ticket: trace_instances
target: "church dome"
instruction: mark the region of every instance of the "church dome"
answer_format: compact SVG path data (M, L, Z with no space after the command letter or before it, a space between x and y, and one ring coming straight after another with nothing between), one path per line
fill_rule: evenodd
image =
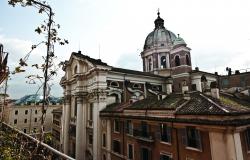
M178 37L174 40L173 44L174 46L179 45L186 45L186 43L183 38L180 37L178 33Z
M160 13L158 11L158 16L156 20L154 21L155 25L155 29L148 35L145 41L144 48L144 50L154 48L152 47L157 47L172 46L173 44L173 43L177 37L176 36L174 33L168 30L164 27L164 20L160 17Z

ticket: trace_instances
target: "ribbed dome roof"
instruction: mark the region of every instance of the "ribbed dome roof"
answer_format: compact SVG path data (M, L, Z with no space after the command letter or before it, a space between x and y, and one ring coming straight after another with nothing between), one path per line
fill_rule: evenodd
M144 48L145 49L149 49L155 47L172 46L175 39L177 38L176 35L172 32L166 29L165 30L164 24L164 20L160 17L160 13L158 11L158 16L156 20L154 21L155 25L155 29L148 35L145 41Z
M178 37L175 39L173 44L176 45L186 45L186 43L183 38L179 37L179 35L178 33Z

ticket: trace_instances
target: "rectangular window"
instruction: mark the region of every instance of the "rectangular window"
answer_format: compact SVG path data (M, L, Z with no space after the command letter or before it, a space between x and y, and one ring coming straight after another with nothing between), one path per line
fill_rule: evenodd
M171 143L171 128L165 124L160 124L160 131L161 137L161 141Z
M127 120L126 123L126 133L130 135L133 135L133 125L131 121L132 120Z
M23 132L26 133L26 129L23 129Z
M89 145L92 145L93 143L93 135L91 134L89 134Z
M15 110L15 115L18 115L18 110Z
M247 149L249 152L250 150L250 128L248 128L245 132L246 139Z
M142 121L141 124L141 136L146 138L149 137L149 133L148 132L149 128L147 122Z
M160 154L160 160L172 160L172 156L167 154Z
M36 133L37 131L37 129L35 128L33 128L33 133Z
M93 120L93 103L91 103L89 109L89 120Z
M27 115L28 114L28 110L25 110L25 115Z
M24 119L24 123L27 123L27 119Z
M90 103L90 106L88 108L88 112L87 110L88 114L88 127L93 127L93 103Z
M36 119L35 117L34 122L37 122L37 118Z
M37 112L39 111L35 110L35 114L39 113Z
M187 127L186 131L187 133L186 132L187 136L187 146L190 147L194 148L201 149L201 142L200 131L192 127Z
M14 119L14 124L17 124L17 119Z
M75 98L75 102L74 106L75 104L74 109L74 115L76 118L77 114L77 98Z
M120 121L118 120L114 120L114 132L120 132Z
M106 135L107 134L103 133L102 140L102 146L105 147L106 147Z
M134 152L133 154L134 150L133 149L133 145L132 144L128 144L128 155L127 155L129 160L132 160L134 157Z
M149 149L144 147L142 147L141 150L141 159L139 160L151 160L151 154Z
M116 153L120 154L121 153L120 142L117 140L113 140L113 151Z

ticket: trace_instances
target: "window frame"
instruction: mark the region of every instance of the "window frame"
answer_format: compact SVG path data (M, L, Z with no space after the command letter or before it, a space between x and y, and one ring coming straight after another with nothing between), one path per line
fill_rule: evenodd
M175 67L177 67L181 65L180 57L181 56L177 55L174 57ZM178 57L178 58L177 59L177 57Z
M129 135L133 136L133 124L131 120L126 120L126 134ZM132 124L130 125L128 124ZM131 128L129 127L131 126ZM129 122L130 122L131 123L129 123Z
M106 148L107 146L107 139L106 141L107 138L106 133L102 133L102 147ZM105 137L105 138L104 139L104 137Z
M148 151L148 159L146 160L152 160L152 153L150 152L152 152L151 148L145 146L141 146L140 149L140 160L144 160L142 156L142 150L145 149Z
M172 140L172 129L168 124L164 123L160 123L160 127L159 125L160 129L160 138L161 142L171 144ZM164 135L163 133L164 131Z
M28 110L25 110L25 115L27 115L28 114Z
M17 119L14 119L14 124L17 124Z
M121 154L121 143L119 139L113 139L112 142L112 151L117 154ZM115 141L119 143L119 152L116 152L117 146L115 148L114 143Z
M173 156L171 153L161 152L160 153L160 160L162 160L161 157L162 156L168 156L169 158L169 160L172 160Z
M93 145L93 134L88 134L88 145ZM90 141L90 139L92 140ZM89 138L92 137L92 138ZM91 142L91 143L90 143Z
M113 124L114 122L113 127L114 133L120 133L120 128L121 130L120 125L120 121L118 119L114 119L114 120Z
M202 151L202 139L201 135L200 130L197 129L193 127L186 127L186 144L187 148L193 149L197 150ZM192 131L190 132L194 131L194 133L190 133L189 131ZM194 143L196 144L191 144ZM191 134L193 135L190 135Z
M127 143L127 156L128 160L133 160L134 158L134 144L130 143ZM132 146L132 158L130 158L129 150L129 146Z

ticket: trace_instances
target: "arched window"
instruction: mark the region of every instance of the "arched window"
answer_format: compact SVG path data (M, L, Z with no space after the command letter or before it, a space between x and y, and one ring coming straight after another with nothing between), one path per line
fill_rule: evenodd
M148 61L148 71L151 71L152 69L152 62L150 58Z
M189 65L190 65L190 59L188 55L186 55L186 64Z
M115 81L112 81L110 84L111 87L119 87L119 83Z
M74 68L74 74L77 74L77 68L78 70L77 64Z
M180 66L180 58L177 54L177 56L175 56L175 66Z
M162 56L161 59L161 68L166 68L166 56Z

